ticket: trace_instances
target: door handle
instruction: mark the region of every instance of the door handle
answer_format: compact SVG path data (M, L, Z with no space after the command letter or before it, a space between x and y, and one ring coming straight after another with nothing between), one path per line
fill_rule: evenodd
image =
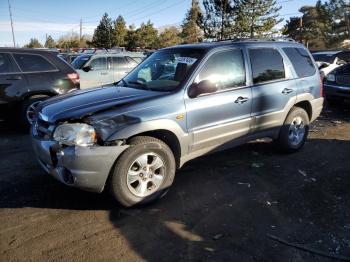
M6 79L7 80L20 80L23 78L20 76L13 76Z
M237 103L241 104L248 101L248 98L246 97L239 96L235 101L235 103Z
M101 75L107 75L109 73L101 73Z
M285 88L284 90L283 88L282 94L284 94L285 95L290 93L294 91L293 89Z

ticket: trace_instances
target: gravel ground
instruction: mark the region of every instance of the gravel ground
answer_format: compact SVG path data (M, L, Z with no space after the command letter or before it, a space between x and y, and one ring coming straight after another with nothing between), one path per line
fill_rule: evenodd
M94 194L66 187L44 173L35 161L27 135L15 131L5 121L0 122L0 261L289 261L335 261L309 251L314 251L350 260L350 167L349 163L350 141L350 104L334 109L326 109L318 120L312 125L309 138L305 146L300 152L290 155L281 155L268 140L259 140L227 151L206 156L189 162L179 171L170 192L157 203L142 207L127 209L120 208L107 194ZM271 235L290 244L296 244L308 251L293 247L271 239Z

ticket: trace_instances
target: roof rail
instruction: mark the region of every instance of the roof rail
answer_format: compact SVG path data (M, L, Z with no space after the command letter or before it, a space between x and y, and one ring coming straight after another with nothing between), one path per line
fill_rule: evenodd
M284 42L295 42L295 40L291 38L278 37L276 38L237 38L230 41L232 41L236 42L241 41L267 41Z

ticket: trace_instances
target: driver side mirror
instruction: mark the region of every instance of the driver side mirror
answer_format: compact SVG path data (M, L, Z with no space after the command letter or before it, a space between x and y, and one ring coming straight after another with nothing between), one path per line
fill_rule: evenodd
M204 80L198 83L193 83L190 87L188 92L188 96L191 98L194 98L199 96L203 94L208 94L216 92L218 90L217 85L209 80Z
M85 72L88 72L92 70L92 67L90 66L85 66L81 69Z

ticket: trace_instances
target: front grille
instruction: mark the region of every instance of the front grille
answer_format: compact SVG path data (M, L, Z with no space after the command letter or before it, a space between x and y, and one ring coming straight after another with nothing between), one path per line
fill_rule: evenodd
M336 82L337 84L350 85L350 75L337 75L336 78Z

